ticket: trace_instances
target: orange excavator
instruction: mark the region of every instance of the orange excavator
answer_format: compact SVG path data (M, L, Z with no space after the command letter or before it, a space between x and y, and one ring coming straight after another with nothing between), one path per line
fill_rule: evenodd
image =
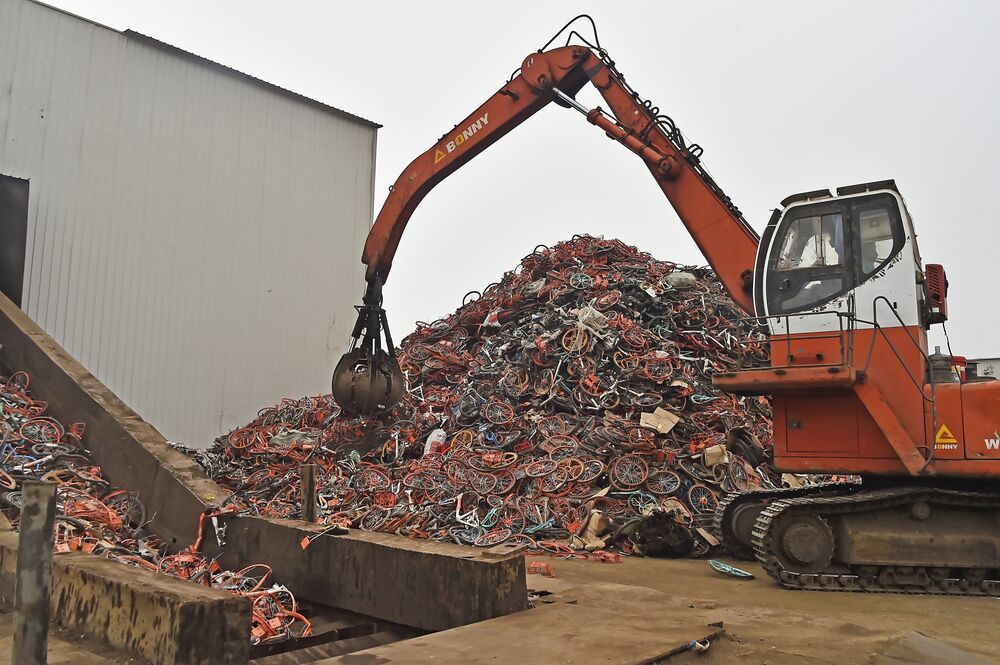
M716 374L713 384L735 394L770 396L773 406L773 465L782 472L850 475L861 481L732 494L720 504L715 524L725 546L736 555L755 556L780 584L797 589L890 591L1000 596L1000 381L961 382L952 370L949 356L928 356L927 329L947 320L947 281L941 265L922 265L911 220L893 180L789 195L771 217L760 237L701 165L701 147L687 143L672 120L632 90L598 41L593 21L581 15L556 35L565 34L577 19L590 20L591 40L570 29L565 46L550 48L556 38L525 58L519 71L484 104L407 166L394 184L365 243L366 288L350 350L335 368L332 391L346 413L373 415L392 408L406 391L382 308L382 290L403 231L416 206L436 184L551 102L581 112L593 126L640 157L734 301L770 335L768 360L741 363L737 371ZM574 97L588 82L597 89L610 110L586 109Z

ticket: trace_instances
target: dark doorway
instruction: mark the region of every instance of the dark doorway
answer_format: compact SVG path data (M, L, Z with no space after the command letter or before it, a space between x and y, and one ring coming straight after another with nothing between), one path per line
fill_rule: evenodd
M26 180L0 174L0 290L19 307L22 305L27 228L29 182Z

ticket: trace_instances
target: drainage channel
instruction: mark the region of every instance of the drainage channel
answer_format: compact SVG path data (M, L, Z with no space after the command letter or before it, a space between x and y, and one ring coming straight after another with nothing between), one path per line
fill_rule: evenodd
M412 638L427 634L425 631L377 619L373 617L332 607L314 604L303 604L300 609L312 623L312 632L308 637L272 644L261 644L250 648L251 665L302 665Z

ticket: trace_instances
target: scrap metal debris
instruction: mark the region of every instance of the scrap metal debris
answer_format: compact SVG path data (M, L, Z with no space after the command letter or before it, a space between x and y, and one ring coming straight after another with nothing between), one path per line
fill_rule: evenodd
M187 580L249 598L252 603L252 620L249 628L251 644L271 643L308 635L312 629L308 619L299 613L296 599L286 587L267 584L272 570L266 564L255 564L238 571L225 570L199 551L206 523L213 515L202 516L197 543L179 552L170 555L164 545L149 529L149 517L137 494L108 483L83 445L85 423L75 423L67 427L46 413L48 403L31 397L29 374L19 370L0 382L0 509L16 528L20 516L22 480L33 479L58 483L56 494L57 506L55 552L81 551L129 565Z
M596 509L618 525L660 511L690 532L696 555L711 545L702 526L724 493L782 484L768 464L765 448L771 438L770 406L764 398L728 396L711 386L712 373L734 369L739 347L750 361L767 359L766 339L732 302L710 270L663 262L617 240L579 236L551 247L538 247L498 282L470 295L454 314L419 327L401 343L397 356L410 384L406 397L388 416L377 420L345 416L330 395L285 400L262 411L254 421L219 438L211 450L189 451L215 480L234 493L229 502L240 511L279 518L299 516L299 464L317 464L321 521L369 530L487 547L511 540L542 551L597 549L615 544L627 552L635 549L631 540L585 542L580 536Z
M715 559L710 559L708 562L709 566L714 570L724 575L741 579L754 579L755 577L752 573Z

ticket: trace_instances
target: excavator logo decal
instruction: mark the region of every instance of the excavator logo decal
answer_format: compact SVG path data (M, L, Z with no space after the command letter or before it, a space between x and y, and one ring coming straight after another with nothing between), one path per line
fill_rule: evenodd
M957 449L958 445L957 439L946 425L942 424L935 436L935 449L943 449L950 450Z
M991 450L989 449L996 450L1000 449L1000 434L995 431L994 434L994 438L984 438L986 449Z
M461 145L488 124L488 112L471 124L460 133L456 135L444 145L446 152L439 148L435 150L434 164L438 163L454 151L457 147Z

